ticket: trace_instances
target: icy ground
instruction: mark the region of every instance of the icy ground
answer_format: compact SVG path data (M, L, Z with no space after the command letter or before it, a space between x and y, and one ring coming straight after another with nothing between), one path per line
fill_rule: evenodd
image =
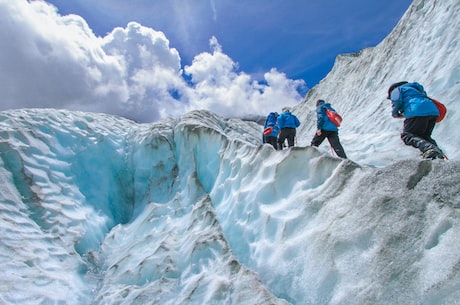
M460 199L458 190L460 162L405 160L379 168L336 159L309 146L276 152L268 145L260 145L260 126L235 120L225 120L206 112L192 112L180 120L141 125L120 118L95 114L48 110L18 110L1 112L0 173L0 264L2 268L1 301L6 304L455 304L460 298L460 221L459 217ZM240 140L243 129L246 139Z
M279 152L261 143L261 127L255 123L224 119L206 111L189 113L179 118L144 125L109 115L45 109L0 111L0 304L344 304L402 304L407 305L460 304L460 164L458 123L460 119L460 49L458 45L460 2L456 0L416 0L391 34L379 45L356 54L340 55L331 73L293 111L303 123L298 131L297 147ZM420 81L430 95L448 105L447 118L435 127L434 136L451 160L423 161L416 150L403 144L398 136L403 122L391 118L386 92L388 85L399 80ZM350 160L333 158L326 142L319 149L307 147L315 130L314 103L319 97L330 101L345 118L339 135Z

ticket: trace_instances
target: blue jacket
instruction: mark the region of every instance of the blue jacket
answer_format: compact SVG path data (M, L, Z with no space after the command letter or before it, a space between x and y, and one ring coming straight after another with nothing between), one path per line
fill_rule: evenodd
M412 83L408 83L396 88L391 92L390 97L392 104L392 117L405 117L407 118L425 116L439 116L439 112L437 108L433 102L428 98L423 86L416 82Z
M273 128L273 132L266 136L267 137L278 137L279 129L277 122L278 113L274 112L271 112L267 117L265 121L264 128L264 129L270 126L274 127Z
M316 109L317 117L317 129L319 130L334 131L338 131L338 127L333 123L330 121L326 114L326 109L329 109L335 111L335 109L331 107L330 103L322 102L320 102Z
M296 128L300 126L300 122L297 117L290 112L288 111L286 111L278 116L278 126L280 129L287 128Z

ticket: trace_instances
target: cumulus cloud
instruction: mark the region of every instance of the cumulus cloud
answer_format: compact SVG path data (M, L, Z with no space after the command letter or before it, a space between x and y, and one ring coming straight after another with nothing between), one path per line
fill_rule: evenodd
M5 42L0 53L0 97L2 101L0 110L28 107L37 108L49 107L75 110L103 112L120 115L143 122L148 122L171 116L175 117L193 109L206 109L227 117L262 114L297 104L302 98L295 89L305 85L303 81L291 80L275 69L265 73L263 82L255 81L250 75L238 71L238 64L222 51L222 47L214 36L210 40L210 52L198 54L190 65L182 70L179 52L169 45L169 41L163 33L134 22L129 23L125 28L116 28L104 37L96 37L83 18L75 15L60 16L54 7L42 1L0 0L0 13L2 17L0 32L0 39Z
M179 54L175 48L170 48L168 40L163 33L143 26L132 21L124 28L117 28L103 38L102 47L106 54L114 57L123 68L120 76L126 86L128 95L121 103L124 107L124 112L128 111L129 115L140 121L154 120L166 116L177 116L185 111L185 105L180 99L180 95L173 94L185 91L186 84L182 76Z
M288 79L284 73L279 72L274 68L264 74L264 81L260 82L252 79L251 76L243 72L237 72L238 65L228 56L222 52L222 47L218 42L216 38L212 37L210 41L210 45L213 50L212 54L210 53L203 53L196 56L192 64L184 69L185 74L190 76L194 86L193 90L190 95L190 107L196 109L207 109L220 114L231 116L243 117L249 114L264 114L275 110L280 111L283 106L294 106L303 98L298 94L297 89L305 85L302 80L294 80Z

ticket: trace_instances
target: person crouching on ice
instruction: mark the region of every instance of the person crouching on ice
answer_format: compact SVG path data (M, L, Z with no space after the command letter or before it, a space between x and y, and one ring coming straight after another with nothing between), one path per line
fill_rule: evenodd
M324 100L319 99L316 103L317 123L317 130L311 142L311 146L317 147L327 138L331 146L337 155L338 157L346 159L347 157L341 144L339 139L338 132L338 128L328 117L326 113L327 109L335 111L328 102L327 104Z
M444 154L438 146L436 142L431 136L433 130L437 119L440 114L436 106L433 102L427 95L422 85L416 82L410 83L405 81L392 84L389 88L387 99L390 99L392 103L392 116L395 118L405 118L401 138L406 145L415 147L421 151L424 158L431 159L444 159Z

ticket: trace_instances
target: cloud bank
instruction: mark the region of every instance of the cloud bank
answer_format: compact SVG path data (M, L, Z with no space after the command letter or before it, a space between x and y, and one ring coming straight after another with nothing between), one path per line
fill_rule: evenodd
M0 86L1 110L17 108L54 108L98 112L120 115L141 122L151 122L167 117L176 117L190 110L205 109L226 117L243 117L257 114L264 115L271 111L278 111L284 106L298 104L302 99L297 90L306 86L303 80L292 80L274 68L264 74L264 79L260 81L239 70L238 64L225 54L216 37L210 37L210 51L196 55L191 65L182 67L180 53L170 45L168 38L161 32L134 22L129 23L125 28L115 28L104 37L96 36L82 17L74 15L60 16L54 6L42 1L10 0L0 0L0 14L4 17L0 21L0 39L5 42L0 53Z

